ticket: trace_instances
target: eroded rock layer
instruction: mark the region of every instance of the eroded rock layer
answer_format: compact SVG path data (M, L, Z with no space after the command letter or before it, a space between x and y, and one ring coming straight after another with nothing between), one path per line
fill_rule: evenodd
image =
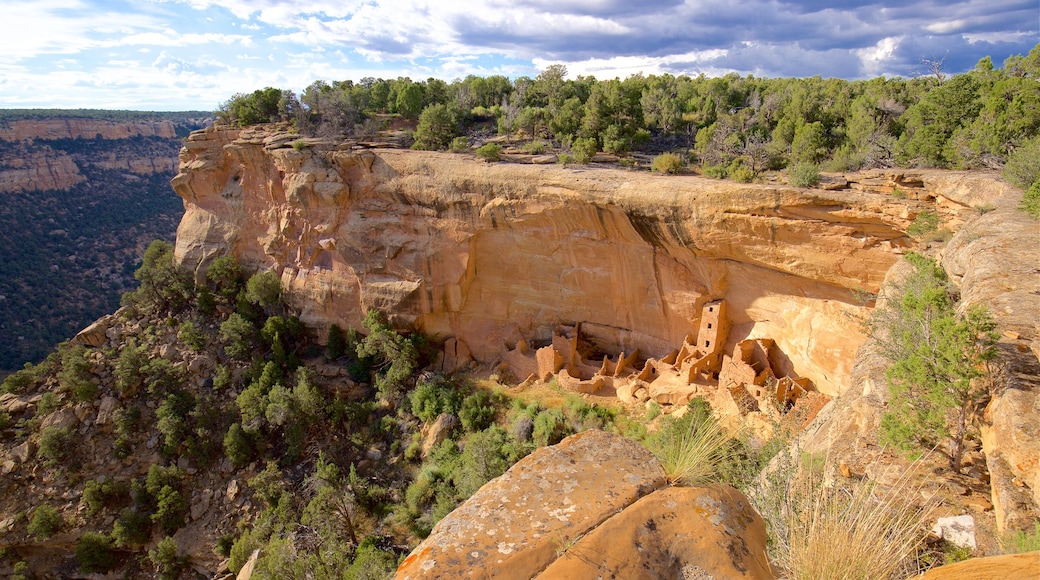
M177 258L201 275L213 259L231 252L250 267L275 269L305 324L321 329L333 323L358 328L367 308L378 308L392 315L394 322L441 338L456 337L478 360L493 361L523 339L535 347L548 343L557 324L579 324L593 351L614 355L638 351L642 357L663 357L698 329L703 306L711 300L726 299L732 325L726 351L745 339L772 338L794 375L809 378L822 393L836 394L847 381L854 353L864 339L860 323L886 272L908 241L903 231L923 204L858 189L833 191L732 183L693 177L669 177L614 169L483 163L466 156L387 149L370 149L303 140L274 130L220 128L195 133L187 140L173 185L187 209L178 231ZM906 185L918 197L936 197L923 181Z

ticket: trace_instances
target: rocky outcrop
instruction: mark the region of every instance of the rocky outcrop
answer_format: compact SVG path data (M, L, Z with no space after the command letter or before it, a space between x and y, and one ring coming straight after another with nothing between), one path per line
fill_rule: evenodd
M589 578L600 577L773 578L765 554L765 526L743 495L730 487L666 488L663 470L650 452L629 439L599 431L588 431L569 437L556 446L539 449L483 488L435 526L430 536L412 551L400 567L395 578Z
M1005 555L982 558L976 558L932 569L925 573L915 577L919 580L1005 580L1013 578L1034 578L1040 575L1040 552Z
M86 180L71 156L44 146L37 146L33 151L25 153L7 154L0 153L0 193L53 190L65 190Z
M231 252L250 267L278 270L290 300L308 325L322 329L333 323L358 328L366 309L379 308L392 315L396 323L444 339L455 336L479 360L491 362L523 340L536 347L549 342L556 325L579 323L593 350L612 355L639 352L641 359L663 357L698 329L703 305L724 298L730 309L729 351L741 340L767 337L774 340L789 367L831 396L847 385L853 355L864 339L860 324L885 274L908 241L902 232L920 209L935 205L867 191L809 190L605 169L575 169L543 165L489 164L460 155L383 149L364 149L309 140L303 148L289 146L297 137L263 128L218 128L192 134L181 154L180 174L172 182L187 209L178 232L177 259L202 274L214 258ZM922 184L916 197L936 197Z
M0 141L20 141L30 139L91 139L99 137L103 139L124 139L138 136L172 138L176 138L176 125L170 120L118 122L86 118L56 117L58 118L28 119L0 121Z

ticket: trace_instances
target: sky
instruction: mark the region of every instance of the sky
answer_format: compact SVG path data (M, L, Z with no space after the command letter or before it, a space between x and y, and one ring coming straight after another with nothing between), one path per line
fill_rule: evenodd
M1040 1L1036 0L849 0L839 3L814 0L492 0L3 0L0 16L6 28L0 38L0 108L93 108L147 110L212 110L234 94L271 86L299 92L314 81L359 80L366 77L455 80L470 75L535 76L551 64L565 64L569 77L624 78L637 73L718 76L733 72L761 77L832 77L859 79L883 76L915 77L929 72L923 60L942 61L946 73L965 72L986 55L999 67L1008 56L1028 53L1040 40Z

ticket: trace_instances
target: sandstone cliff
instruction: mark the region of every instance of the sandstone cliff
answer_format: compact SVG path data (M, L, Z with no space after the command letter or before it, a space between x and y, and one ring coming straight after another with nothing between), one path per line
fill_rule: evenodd
M697 329L702 307L710 300L726 299L732 324L728 348L747 338L773 338L789 374L809 378L823 393L836 394L847 384L854 352L864 340L860 324L889 267L910 242L903 232L917 212L939 200L951 207L950 218L965 206L942 192L964 186L965 176L949 178L954 185L929 183L929 176L877 175L872 179L846 180L841 191L807 190L775 185L746 185L687 176L669 177L610 169L485 163L460 155L364 148L308 140L303 148L288 146L296 138L273 130L220 128L195 133L186 141L173 187L184 200L186 212L178 231L177 258L201 276L212 259L231 252L249 266L277 270L301 318L311 327L358 326L366 309L378 308L391 314L399 325L462 341L477 359L491 362L522 339L537 345L549 343L555 325L580 323L593 351L611 355L638 350L642 357L666 355ZM891 198L892 185L899 185L923 201Z
M0 193L65 190L88 179L81 172L88 166L103 170L117 170L140 176L169 172L176 170L176 160L160 143L177 139L177 126L169 120L118 122L86 118L53 117L55 118L0 120ZM97 140L109 142L111 147L90 146ZM56 140L64 140L63 146L58 148L52 146ZM139 141L127 147L118 146L135 139ZM150 143L137 138L155 138ZM69 143L77 139L80 143Z
M43 118L0 121L0 141L20 141L30 139L92 139L98 137L105 139L124 139L137 136L171 138L176 137L176 125L168 120L119 122L86 118Z

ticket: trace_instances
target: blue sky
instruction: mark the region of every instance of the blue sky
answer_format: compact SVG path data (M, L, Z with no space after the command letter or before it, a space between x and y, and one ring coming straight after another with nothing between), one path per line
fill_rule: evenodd
M111 108L149 110L211 110L233 94L270 86L300 90L317 79L329 81L372 77L452 80L470 75L535 76L549 64L565 64L571 76L592 75L599 79L661 73L716 76L730 72L760 76L819 76L855 79L884 75L909 77L926 73L921 58L945 59L945 70L954 73L970 69L982 56L991 56L998 67L1008 55L1025 54L1040 41L1040 3L1036 0L937 0L907 3L901 0L745 0L724 5L717 0L322 0L3 0L4 35L0 36L0 108Z

